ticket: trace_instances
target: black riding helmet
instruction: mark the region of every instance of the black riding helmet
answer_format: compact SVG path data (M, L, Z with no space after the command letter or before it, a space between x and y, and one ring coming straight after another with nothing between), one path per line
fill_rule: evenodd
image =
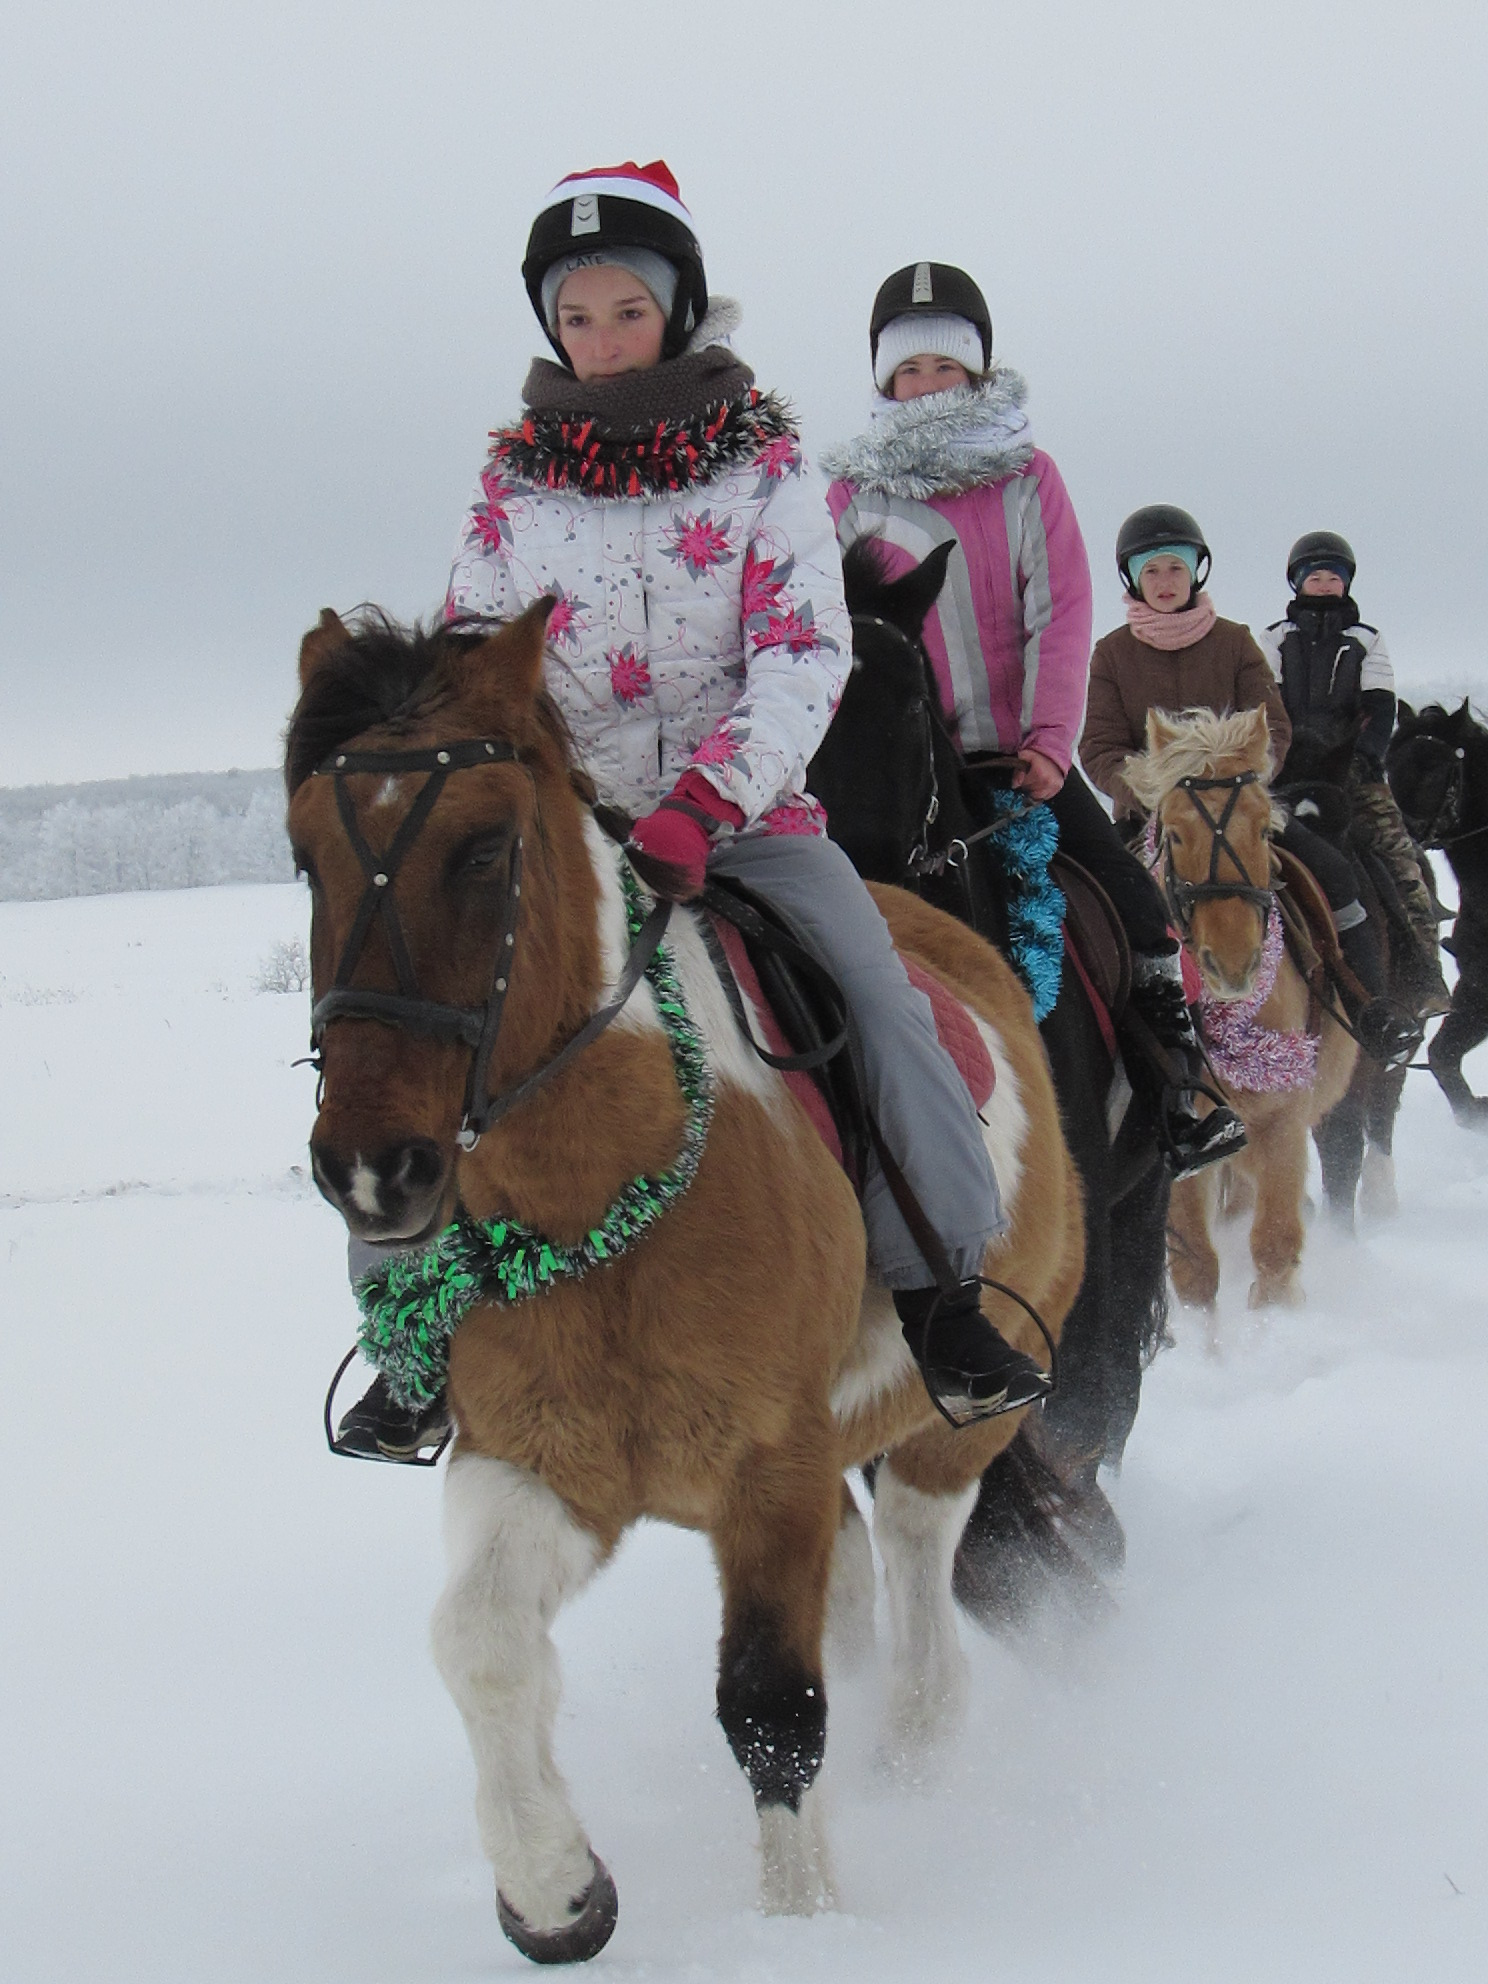
M1347 540L1335 532L1320 530L1306 533L1295 542L1287 557L1287 580L1295 593L1310 570L1319 567L1342 568L1346 591L1350 590L1357 568L1355 556Z
M989 309L979 286L965 271L951 265L922 261L900 269L882 283L875 297L870 320L871 361L876 365L880 336L887 324L906 316L958 316L970 322L981 337L984 371L990 367L993 335Z
M1211 569L1211 554L1197 521L1189 512L1173 505L1157 504L1143 507L1130 515L1119 529L1116 545L1116 560L1122 585L1131 597L1140 598L1140 590L1129 571L1130 561L1145 552L1155 552L1168 545L1179 544L1192 547L1197 554L1198 566L1194 582L1194 592L1201 590Z
M677 357L708 311L708 295L701 249L671 171L659 160L640 168L632 162L570 175L556 185L533 224L521 269L534 311L563 365L572 370L560 343L548 327L542 304L542 280L550 267L563 256L607 249L644 248L663 256L678 272L677 290L661 348L663 358Z

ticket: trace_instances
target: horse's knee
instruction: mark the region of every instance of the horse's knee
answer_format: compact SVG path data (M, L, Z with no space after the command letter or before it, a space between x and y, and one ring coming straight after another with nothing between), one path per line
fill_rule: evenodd
M561 1500L532 1473L483 1456L463 1454L449 1464L445 1486L444 1523L449 1576L430 1623L433 1650L441 1675L459 1700L476 1683L489 1688L540 1684L544 1677L542 1653L548 1626L562 1601L587 1580L602 1555L597 1538L579 1527Z
M809 1670L788 1643L783 1616L760 1606L749 1610L727 1630L721 1647L717 1699L718 1718L735 1757L748 1778L758 1807L784 1805L795 1813L823 1761L826 1727L826 1696L821 1674Z

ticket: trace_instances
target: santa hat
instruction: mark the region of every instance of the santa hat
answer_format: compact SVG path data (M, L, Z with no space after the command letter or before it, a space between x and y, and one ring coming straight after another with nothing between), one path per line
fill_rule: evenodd
M532 225L522 272L532 305L561 360L568 364L550 321L543 294L544 278L554 264L571 257L638 249L660 256L678 272L675 293L670 303L663 356L676 356L707 311L708 297L701 250L674 177L663 160L640 166L633 162L569 174L554 187Z

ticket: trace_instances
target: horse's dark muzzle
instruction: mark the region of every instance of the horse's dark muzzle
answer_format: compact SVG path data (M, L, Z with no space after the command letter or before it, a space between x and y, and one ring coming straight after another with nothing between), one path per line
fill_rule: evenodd
M311 1163L317 1186L358 1237L371 1241L392 1241L416 1238L430 1226L438 1211L447 1181L448 1161L438 1145L429 1139L414 1137L371 1154L338 1152L325 1139L311 1139Z

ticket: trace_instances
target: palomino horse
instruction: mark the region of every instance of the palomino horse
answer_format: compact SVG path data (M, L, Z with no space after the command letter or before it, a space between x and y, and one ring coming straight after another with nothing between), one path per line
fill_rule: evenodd
M530 1299L502 1299L487 1282L448 1340L448 1387L458 1435L445 1482L449 1578L433 1621L436 1660L465 1721L476 1761L478 1820L506 1933L542 1962L592 1957L614 1928L616 1893L570 1803L551 1750L559 1686L550 1623L640 1517L668 1519L710 1536L723 1590L717 1714L759 1808L766 1909L806 1913L833 1898L827 1846L812 1789L826 1739L821 1649L829 1595L871 1618L871 1554L842 1473L881 1453L874 1513L893 1621L893 1707L905 1738L933 1733L963 1684L951 1599L951 1560L982 1472L1018 1431L1019 1413L953 1432L932 1410L886 1293L866 1279L863 1223L850 1185L786 1087L744 1042L692 912L672 911L659 992L634 967L652 907L599 827L542 674L547 600L495 632L404 633L376 619L350 631L329 613L304 641L286 764L291 842L313 891L312 962L324 1085L310 1148L318 1183L355 1235L436 1245L419 1258L434 1274L462 1235L526 1236L520 1256L537 1281ZM1081 1201L1029 1003L1004 962L961 925L893 889L877 894L901 948L944 977L987 1043L997 1076L985 1131L1011 1226L986 1263L1058 1329L1082 1278ZM1032 1354L1043 1347L1021 1310L999 1301L997 1323ZM652 1183L652 1215L615 1220Z
M1134 794L1156 817L1159 874L1173 918L1212 998L1229 1003L1250 999L1274 966L1274 983L1254 1014L1258 1067L1268 1059L1264 1050L1294 1051L1282 1086L1247 1088L1222 1080L1220 1086L1246 1126L1249 1147L1232 1162L1254 1187L1251 1307L1301 1302L1300 1267L1309 1132L1347 1092L1358 1048L1326 1011L1314 1052L1307 1036L1310 996L1305 982L1279 940L1268 834L1272 823L1268 726L1263 708L1224 716L1201 710L1147 715L1147 751L1128 759L1123 773ZM1216 1299L1220 1265L1208 1232L1220 1165L1174 1186L1170 1208L1169 1259L1175 1290L1184 1302L1208 1308Z

